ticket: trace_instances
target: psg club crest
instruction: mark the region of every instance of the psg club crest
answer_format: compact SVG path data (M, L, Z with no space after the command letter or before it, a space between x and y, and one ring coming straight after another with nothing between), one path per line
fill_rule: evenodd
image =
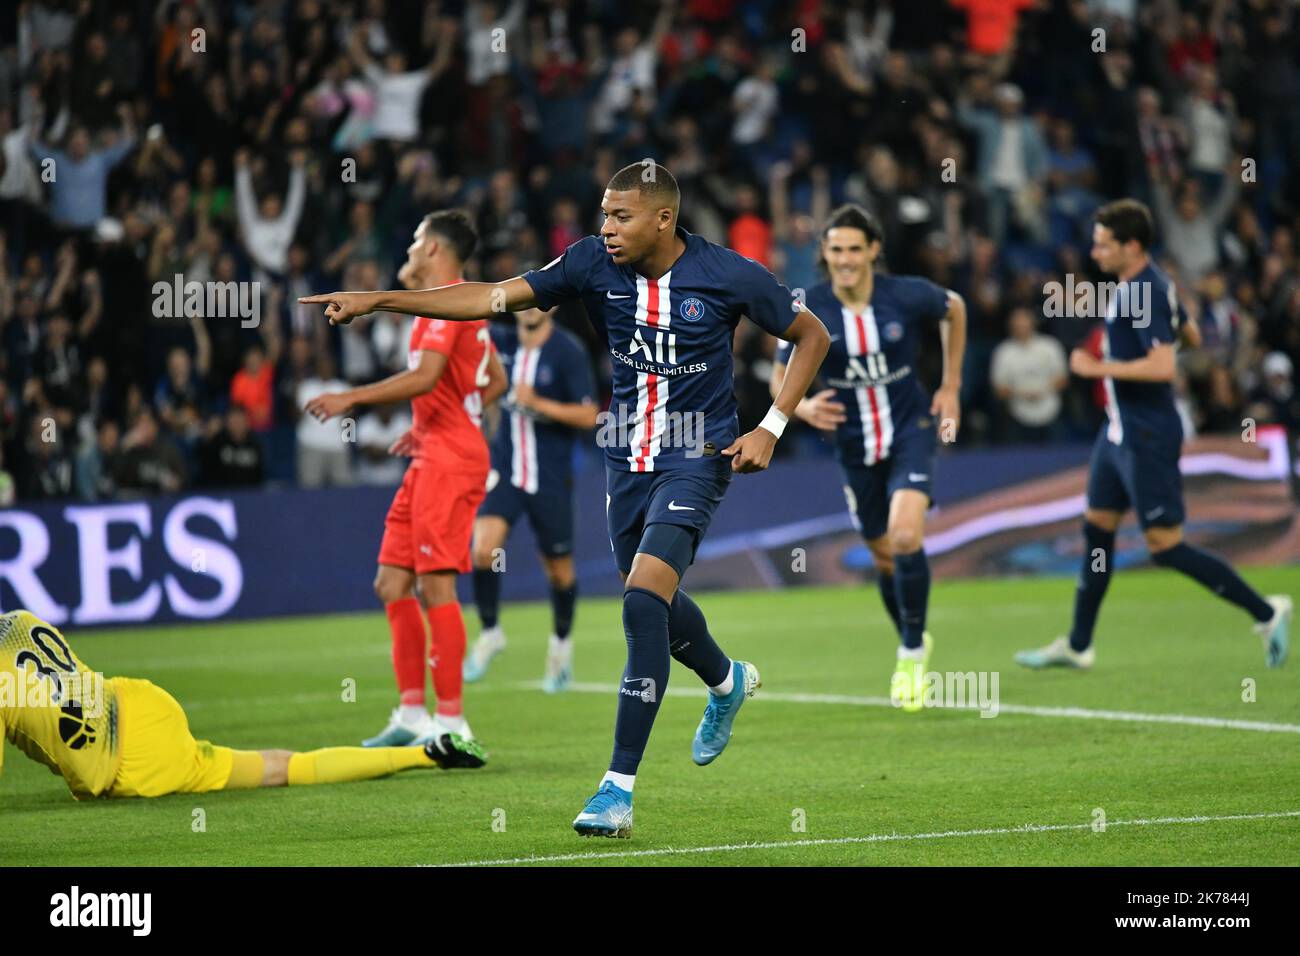
M680 304L679 310L682 318L688 321L697 321L704 315L704 305L700 299L693 297L689 297Z
M903 329L900 323L894 322L888 322L884 328L884 335L887 340L891 342L898 342L903 336Z

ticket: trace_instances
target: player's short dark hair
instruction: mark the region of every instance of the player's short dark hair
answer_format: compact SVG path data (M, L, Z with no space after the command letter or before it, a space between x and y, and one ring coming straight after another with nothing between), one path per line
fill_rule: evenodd
M1154 229L1152 216L1148 207L1140 201L1133 199L1121 199L1103 205L1098 211L1095 218L1096 223L1110 230L1115 239L1122 244L1132 240L1137 241L1144 250L1150 248L1154 237Z
M826 238L831 229L840 228L853 228L861 230L867 238L868 243L875 241L883 243L884 237L883 227L877 217L860 205L849 203L839 207L832 212L822 230L822 240Z
M630 164L621 169L612 177L607 186L609 191L620 191L639 190L647 201L661 208L665 206L678 210L680 203L680 191L677 182L671 173L664 167L652 162L647 161Z
M427 233L433 233L450 244L452 250L460 262L465 263L473 254L478 244L478 234L468 213L458 209L436 211L426 216L424 222Z

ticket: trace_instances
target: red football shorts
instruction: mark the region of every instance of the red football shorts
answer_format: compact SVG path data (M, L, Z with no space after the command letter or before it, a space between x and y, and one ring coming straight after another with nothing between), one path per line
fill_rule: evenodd
M470 550L473 526L477 510L485 496L486 472L454 472L414 465L409 467L389 509L378 560L380 564L411 569L420 574L451 570L466 573L471 570Z

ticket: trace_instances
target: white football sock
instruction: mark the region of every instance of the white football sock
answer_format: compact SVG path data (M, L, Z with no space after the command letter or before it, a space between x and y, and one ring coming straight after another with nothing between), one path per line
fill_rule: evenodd
M635 774L625 774L608 771L601 780L601 786L607 781L611 782L622 790L631 793L633 789L635 778Z
M712 693L719 696L725 696L731 693L734 688L734 669L733 662L729 660L727 674L723 682L718 685L708 688Z
M464 734L466 726L466 721L463 714L454 716L443 714L438 714L435 719L450 733Z
M417 727L427 718L428 714L424 705L411 705L403 704L399 706L399 719L404 726L411 727Z

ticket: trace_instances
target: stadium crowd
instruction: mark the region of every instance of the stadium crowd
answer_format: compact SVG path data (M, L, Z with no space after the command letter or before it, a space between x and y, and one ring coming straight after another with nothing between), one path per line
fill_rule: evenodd
M481 234L469 277L496 281L545 263L599 225L598 203L606 181L621 165L654 156L679 178L684 226L767 264L792 289L815 285L819 220L838 202L859 201L882 220L889 271L924 274L965 296L972 325L963 385L963 444L1090 439L1101 416L1098 391L1065 371L1071 347L1099 348L1098 317L1047 306L1051 282L1069 291L1098 276L1089 259L1090 215L1104 200L1131 195L1149 202L1157 218L1158 256L1205 333L1202 348L1182 352L1177 386L1187 431L1241 431L1243 418L1300 426L1294 370L1300 353L1300 9L1290 0L846 0L684 0L639 4L589 0L22 0L0 34L0 501L72 497L101 500L213 485L397 483L403 467L385 449L410 423L401 407L322 425L299 411L314 394L380 378L406 365L405 321L382 313L337 330L295 298L314 291L392 287L412 230L425 212L455 206L471 210ZM765 409L773 339L746 323L735 341L742 423L752 427ZM256 283L251 311L167 308L192 283ZM576 305L557 317L586 340L604 382L607 363ZM823 444L806 429L782 453L812 453Z

